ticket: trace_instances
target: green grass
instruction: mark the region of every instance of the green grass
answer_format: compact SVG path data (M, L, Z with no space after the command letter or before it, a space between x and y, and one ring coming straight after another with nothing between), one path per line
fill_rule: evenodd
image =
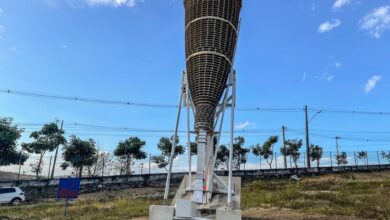
M286 180L255 181L249 184L244 184L242 191L241 204L244 216L253 208L286 208L290 212L299 213L303 215L340 216L356 217L361 218L390 219L390 172L379 174L381 173L364 174L343 174L309 178L306 178L298 182L294 182ZM140 190L127 191L107 192L89 195L69 205L69 215L68 219L80 219L84 220L95 219L129 219L148 215L148 209L151 204L162 204L162 199L142 198L136 198L143 195ZM41 203L41 204L17 207L0 207L0 216L6 216L14 218L29 219L63 219L63 203ZM149 190L145 189L143 193L150 194ZM137 192L137 195L131 193Z
M316 181L309 181L293 182L284 180L263 182L257 181L244 187L242 194L242 206L244 210L246 209L260 207L272 207L287 208L310 214L321 214L330 216L334 215L349 216L364 218L390 219L390 180L385 178L384 179L366 180L355 180L347 179Z
M89 220L104 219L108 220L115 219L130 219L136 217L147 216L148 212L149 206L153 204L160 204L161 200L156 199L136 198L128 198L110 199L93 200L82 200L69 204L68 211L68 219L82 219ZM14 207L8 208L4 207L0 208L0 216L6 216L15 218L32 219L54 219L52 220L60 219L64 219L63 215L64 213L64 203L45 203L37 205Z

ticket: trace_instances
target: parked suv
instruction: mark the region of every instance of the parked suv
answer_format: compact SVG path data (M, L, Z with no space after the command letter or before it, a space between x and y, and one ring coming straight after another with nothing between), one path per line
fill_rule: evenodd
M23 191L20 188L16 187L9 187L5 188L0 188L0 204L4 204L19 205L25 200L25 196Z

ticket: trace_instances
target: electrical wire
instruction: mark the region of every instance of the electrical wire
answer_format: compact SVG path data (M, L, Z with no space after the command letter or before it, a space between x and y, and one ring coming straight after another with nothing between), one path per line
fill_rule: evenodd
M87 98L76 96L69 96L49 94L33 92L22 91L7 89L0 89L0 93L12 95L17 95L22 96L42 98L57 100L70 101L75 101L80 102L102 104L113 105L136 106L140 107L159 108L172 109L176 109L179 107L177 105L167 104L158 104L152 103L134 102L126 101L110 100L94 98ZM291 113L302 112L305 110L299 107L293 108L273 108L251 107L237 107L236 109L237 111L256 112L263 112L286 113ZM345 110L320 109L314 108L309 108L308 111L311 112L329 113L350 114L377 115L386 116L390 115L390 112L386 112L378 111L377 112L371 111Z

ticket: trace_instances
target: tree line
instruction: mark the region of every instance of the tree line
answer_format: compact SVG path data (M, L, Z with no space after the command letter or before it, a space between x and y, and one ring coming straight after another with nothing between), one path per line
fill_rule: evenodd
M119 142L113 152L115 158L115 162L109 157L109 153L101 151L96 143L93 139L88 139L84 140L72 134L67 140L64 130L58 127L57 123L49 123L44 125L40 130L34 131L30 134L31 142L27 143L21 143L21 150L17 150L17 141L20 139L24 129L14 125L12 118L0 118L0 166L4 166L20 164L24 164L31 154L39 155L37 161L29 166L38 179L44 166L43 162L44 155L55 150L59 146L63 146L62 157L64 162L58 165L64 170L73 168L77 177L82 177L84 174L88 176L97 176L104 168L104 166L112 165L122 175L130 175L134 173L132 167L135 163L135 161L147 158L147 153L143 150L147 142L137 137L130 137L125 140ZM234 139L233 148L233 156L232 163L233 169L240 170L242 165L246 164L248 160L248 154L251 152L257 157L266 161L270 169L272 168L272 163L275 159L275 146L278 142L278 136L271 136L264 143L251 146L245 148L245 138L240 136ZM178 137L176 141L177 144L174 150L173 158L170 158L173 141L173 137L161 137L157 145L160 155L151 157L151 161L156 164L158 168L167 170L166 168L170 161L185 153L186 147L180 144ZM291 157L297 169L298 167L298 162L301 155L302 140L292 139L284 142L280 148L280 153L284 158ZM228 165L229 147L225 145L220 145L217 153L216 168L223 169L227 169ZM316 161L318 168L323 155L323 149L320 145L310 145L310 158L312 162ZM344 165L348 163L346 152L342 152L335 156L338 165ZM197 154L196 142L191 142L190 147L190 151L192 156ZM358 158L364 160L367 164L367 151L358 152ZM382 157L387 158L390 162L390 152L381 152ZM214 149L217 149L216 142L214 139Z

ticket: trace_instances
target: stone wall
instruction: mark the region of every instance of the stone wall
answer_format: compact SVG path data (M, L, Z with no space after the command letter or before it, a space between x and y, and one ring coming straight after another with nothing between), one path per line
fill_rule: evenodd
M103 191L110 191L133 188L162 188L165 186L166 174L147 174L145 175L117 176L86 178L81 178L81 194ZM314 168L310 169L303 168L293 169L249 170L245 171L234 171L234 176L241 177L243 182L249 182L255 180L262 179L289 178L293 175L304 176L319 175L328 173L347 172L367 172L385 170L390 170L390 165L382 165L380 166L375 165L371 166L357 166L335 167L326 167L318 169ZM44 198L55 198L58 185L60 179L43 179L41 180L22 180L18 182L16 181L0 181L0 187L19 186L26 194L26 198L27 202L35 202ZM186 173L172 173L171 186L173 187L178 187ZM228 171L218 171L216 175L223 176L228 176Z

